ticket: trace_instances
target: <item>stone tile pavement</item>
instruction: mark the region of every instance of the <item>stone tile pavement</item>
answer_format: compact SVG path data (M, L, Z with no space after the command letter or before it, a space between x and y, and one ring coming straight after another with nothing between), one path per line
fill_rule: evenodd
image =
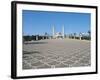
M23 61L22 66L23 64L23 69L35 69L50 68L54 68L69 67L75 67L86 66L90 66L91 64L91 59L90 55L91 57L90 50L91 52L90 47L90 41L85 41L84 39L84 41L68 39L50 39L48 40L33 41L29 42L23 44Z

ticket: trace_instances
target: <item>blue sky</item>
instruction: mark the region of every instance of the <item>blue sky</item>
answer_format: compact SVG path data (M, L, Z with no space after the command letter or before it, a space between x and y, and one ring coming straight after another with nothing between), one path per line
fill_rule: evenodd
M90 20L91 16L90 13L81 13L65 12L59 12L39 11L27 10L23 10L22 14L22 18L23 34L26 35L38 35L36 34L42 35L46 32L50 35L52 35L52 29L53 25L55 28L55 32L62 32L62 26L64 26L65 30L65 34L75 33L86 32L89 30L90 30L91 23L90 22L91 18Z

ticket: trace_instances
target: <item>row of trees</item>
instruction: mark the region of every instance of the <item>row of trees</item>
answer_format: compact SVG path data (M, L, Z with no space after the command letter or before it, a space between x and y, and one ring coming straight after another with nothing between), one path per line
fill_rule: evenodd
M43 36L35 35L29 36L31 35L26 35L28 36L23 36L23 40L25 41L29 41L33 40L37 41L35 40L47 39L48 39L48 36Z
M28 41L35 40L36 41L37 40L48 39L49 37L48 33L45 32L44 36L36 35L29 35L23 36L23 41Z
M31 35L23 36L23 40L26 41L36 40L34 41L38 40L41 40L46 39L53 38L53 36L51 36L47 33L46 32L43 36L37 35ZM88 33L88 35L84 35L84 34L80 32L78 35L79 35L78 37L77 34L76 33L70 34L67 36L65 34L65 38L68 38L66 37L73 39L79 39L84 40L82 39L89 40L91 39L91 32L90 31L86 32Z
M86 35L80 32L78 35L79 35L78 37L76 33L70 34L69 33L69 38L75 39L79 39L84 40L82 39L89 40L91 39L91 32L90 31L86 32L89 34L87 35Z

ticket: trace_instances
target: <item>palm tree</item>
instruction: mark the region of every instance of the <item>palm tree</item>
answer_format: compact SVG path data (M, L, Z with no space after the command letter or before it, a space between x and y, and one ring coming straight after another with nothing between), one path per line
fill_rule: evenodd
M48 36L48 33L46 31L45 34L46 40Z
M89 39L91 39L91 34L90 29L89 31L88 29Z
M80 41L82 38L82 33L80 31L79 35Z
M74 33L74 40L76 37L76 33Z
M88 32L89 36L91 35L90 29Z

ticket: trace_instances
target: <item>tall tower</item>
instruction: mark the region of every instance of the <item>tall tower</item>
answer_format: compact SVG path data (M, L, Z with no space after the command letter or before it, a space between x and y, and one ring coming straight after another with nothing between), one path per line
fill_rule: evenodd
M62 26L62 35L64 39L64 26Z
M54 39L55 32L54 25L53 28L53 37Z

